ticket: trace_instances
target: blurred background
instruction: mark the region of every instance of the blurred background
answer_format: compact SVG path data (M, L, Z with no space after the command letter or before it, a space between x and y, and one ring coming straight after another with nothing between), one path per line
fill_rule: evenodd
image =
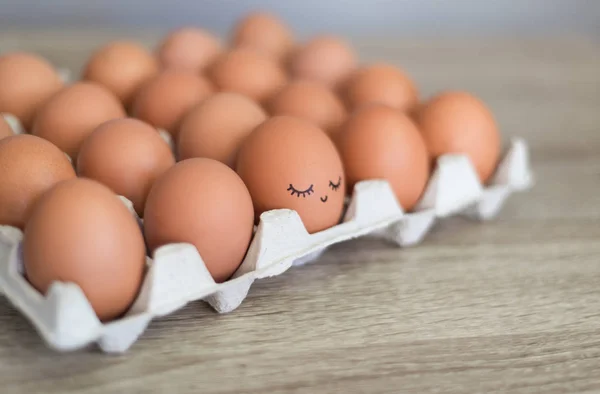
M239 0L111 0L93 1L71 0L0 0L0 52L21 49L37 52L59 67L69 70L75 78L93 51L110 40L123 38L136 40L152 49L170 29L184 25L195 25L209 29L225 39L236 22L249 11L265 10L277 15L292 27L298 41L322 32L338 34L348 40L359 54L361 63L384 61L400 66L415 80L423 98L445 89L461 89L474 93L491 106L506 137L527 134L536 158L553 157L554 151L537 152L537 140L554 146L557 152L563 150L563 135L548 133L553 128L579 130L581 138L574 141L582 151L595 150L588 142L597 135L597 116L588 116L597 112L599 77L600 0ZM535 119L536 127L524 127L523 119ZM550 113L545 105L556 105L562 111ZM579 104L564 107L569 100Z
M228 27L246 11L260 8L269 10L278 14L293 26L297 34L303 36L315 31L326 30L348 35L385 33L430 35L465 34L581 34L600 37L600 0L501 0L493 1L471 0L171 0L114 0L92 1L70 0L0 0L0 27L4 29L14 27L64 27L117 28L137 26L146 29L165 29L184 24L195 24L210 28L219 33L225 33Z

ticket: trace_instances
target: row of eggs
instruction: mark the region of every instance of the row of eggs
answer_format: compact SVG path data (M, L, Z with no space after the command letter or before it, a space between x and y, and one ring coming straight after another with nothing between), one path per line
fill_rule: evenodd
M214 38L200 29L183 28L167 36L156 57L132 43L116 42L97 51L89 61L82 80L64 88L52 66L33 54L19 53L0 56L0 111L15 114L32 135L10 136L11 130L0 117L0 142L0 223L24 229L24 258L26 278L43 294L54 280L77 282L100 318L108 321L122 314L135 298L144 274L146 254L167 243L186 242L196 245L215 281L226 281L239 266L251 240L254 226L263 211L281 208L296 209L309 233L321 231L340 222L345 196L356 182L367 179L387 179L404 209L412 209L425 189L434 159L445 153L467 153L484 183L493 173L500 151L500 138L490 111L476 98L464 92L447 92L419 105L415 87L401 70L386 63L357 67L351 49L340 40L329 37L318 38L296 49L289 33L284 24L267 14L254 14L241 21L236 30L233 48L225 52ZM126 196L143 219L143 233L126 207L114 195ZM167 129L175 143L173 152L156 130Z

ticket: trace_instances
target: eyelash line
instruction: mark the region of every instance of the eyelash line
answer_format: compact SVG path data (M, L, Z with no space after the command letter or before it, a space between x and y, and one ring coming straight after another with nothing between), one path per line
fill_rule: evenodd
M340 187L341 183L341 176L340 176L337 184L335 184L331 181L330 180L329 185L335 192Z
M309 188L303 191L298 191L298 190L294 188L292 184L289 184L289 189L288 187L287 191L290 191L292 196L295 194L296 194L298 198L301 196L305 198L307 194L308 195L310 195L315 192L314 191L313 186L315 186L311 184Z

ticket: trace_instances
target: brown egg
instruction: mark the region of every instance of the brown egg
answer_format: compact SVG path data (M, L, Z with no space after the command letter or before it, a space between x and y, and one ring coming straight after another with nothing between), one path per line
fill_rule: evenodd
M4 138L0 142L0 224L23 228L27 220L31 206L45 192L58 182L75 177L75 172L71 164L63 152L46 140L30 135L23 134Z
M6 137L8 137L14 135L12 128L4 118L5 117L0 116L0 140Z
M32 286L45 295L54 281L75 283L80 287L97 315L103 321L114 319L126 312L136 297L142 282L145 266L145 243L137 221L119 198L106 187L94 181L85 179L73 179L58 184L40 198L33 208L30 220L25 229L23 241L23 257L26 276Z
M426 142L430 157L434 159L442 155L451 153L467 155L473 164L482 182L486 182L494 172L501 153L501 139L493 115L479 99L465 92L447 92L434 97L420 109L417 116L419 125Z
M343 127L338 137L338 148L342 157L349 187L353 188L357 182L372 179L386 179L390 184L401 206L407 211L412 210L425 190L429 176L429 159L424 141L415 124L408 116L388 106L380 104L371 104L362 107L352 114Z
M175 70L167 70L152 79L140 89L132 105L132 115L149 123L156 127L167 130L176 137L180 121L190 109L213 93L213 85L206 79L189 71Z
M84 140L99 124L112 119L126 117L125 111L117 98L107 89L99 85L88 82L78 82L64 89L55 95L40 108L33 124L32 134L48 140L65 152L72 158L76 159L80 146Z
M185 27L170 32L160 44L158 50L158 57L163 67L168 68L181 69L199 73L214 61L222 51L222 45L219 39L204 29L193 27Z
M77 171L79 176L93 179L102 183L112 189L115 193L126 197L131 200L138 215L143 216L144 205L148 194L152 185L157 178L169 168L176 163L170 148L153 127L139 120L127 118L108 121L98 126L84 142L80 151L77 162Z
M306 120L289 116L276 116L266 121L254 130L243 144L238 156L237 171L248 187L254 204L256 219L265 211L284 208L296 210L309 233L318 232L339 223L343 209L345 190L344 172L341 160L334 145L324 132L312 123Z
M233 45L237 47L248 47L256 50L279 61L283 60L292 50L294 43L293 35L289 28L283 22L273 15L263 12L256 12L248 15L238 22L233 34Z
M242 143L252 130L266 119L267 115L259 105L249 98L240 94L223 92L214 95L195 107L183 120L178 137L177 151L180 160L196 157L203 157L217 160L233 168L235 164L237 153Z
M311 121L330 134L335 133L346 118L347 114L343 104L333 91L318 82L306 80L299 80L291 82L274 96L267 105L268 111L273 115L290 115L306 119Z
M29 130L35 113L39 106L59 90L63 85L59 75L51 64L44 59L31 53L17 52L0 55L0 112L10 113L18 118L27 130Z
M259 102L263 102L268 99L276 92L284 86L287 80L284 70L273 60L253 50L245 48L237 48L221 56L213 65L210 70L211 78L220 91L224 91L235 92L243 94Z
M192 158L178 163L159 178L152 188L146 202L144 224L148 246L153 250L160 246L171 243L191 243L197 248L208 270L216 282L224 282L232 275L242 262L251 239L253 231L253 212L252 201L245 185L236 173L222 163L210 159Z
M325 84L333 88L337 88L342 82L348 78L357 66L356 55L350 46L340 38L331 36L318 36L297 49L292 56L290 60L290 65L291 73L294 78L311 79Z
M124 41L117 41L108 44L98 50L92 55L85 68L83 74L83 79L95 82L106 87L118 97L126 108L128 108L134 97L138 89L147 81L158 73L158 62L152 54L146 49L140 45L134 42Z
M381 103L403 111L410 111L418 104L418 93L414 84L406 74L401 70L394 66L386 64L375 64L363 68L354 73L346 84L344 95L349 108L354 109L368 103Z

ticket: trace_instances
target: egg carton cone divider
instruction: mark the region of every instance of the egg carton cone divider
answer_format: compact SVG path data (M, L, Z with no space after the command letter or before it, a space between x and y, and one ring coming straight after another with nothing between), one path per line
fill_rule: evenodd
M23 125L17 117L9 113L0 113L0 117L1 115L9 125L13 131L14 134L24 134L25 132Z
M534 179L531 168L528 148L526 142L520 138L516 138L511 141L511 145L503 159L500 163L488 187L484 188L482 197L462 211L461 214L468 217L479 220L490 220L497 216L509 196L515 192L525 191L534 185Z
M70 69L60 67L62 68L57 68L57 72L61 80L64 84L68 84L72 82L73 78L73 73Z
M402 246L414 245L422 240L437 218L458 214L484 219L494 217L510 193L526 189L533 184L526 143L517 138L511 144L488 188L482 186L469 159L460 155L451 155L440 158L425 192L414 212L403 212L386 180L363 181L356 185L341 224L311 235L307 232L298 214L294 211L283 209L270 211L263 214L244 261L231 279L223 283L214 282L195 246L183 243L166 245L156 250L152 259L148 258L145 278L136 300L124 317L107 323L99 321L81 289L76 284L55 282L45 296L33 288L24 277L21 248L23 235L19 229L0 225L0 290L30 321L50 347L60 351L70 351L95 343L105 352L118 353L126 351L139 337L153 318L174 312L192 301L205 300L218 312L225 313L234 310L242 303L255 280L281 274L294 265L300 265L315 260L328 246L367 234L388 239ZM134 215L130 201L121 198Z

